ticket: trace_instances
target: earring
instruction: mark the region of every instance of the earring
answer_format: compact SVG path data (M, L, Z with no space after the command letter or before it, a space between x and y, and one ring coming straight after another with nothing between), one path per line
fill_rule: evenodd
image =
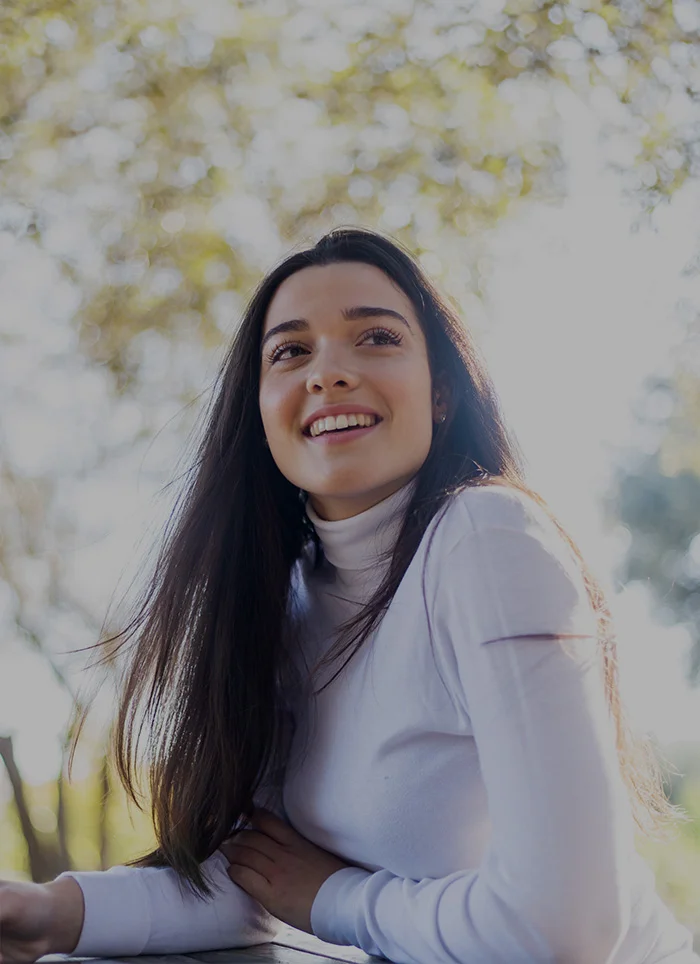
M445 421L446 417L446 413L443 412L440 416L439 419L440 423L442 423Z

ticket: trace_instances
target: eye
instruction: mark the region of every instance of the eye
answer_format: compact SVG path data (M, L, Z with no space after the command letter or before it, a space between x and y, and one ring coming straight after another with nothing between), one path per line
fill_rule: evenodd
M285 359L282 358L283 353L295 349L299 349L304 350L304 346L295 342L283 342L272 349L267 355L267 361L271 364L281 360L289 360L297 356L292 355Z
M275 364L276 362L292 360L299 356L294 354L288 355L284 354L296 350L303 352L307 351L305 346L297 342L288 341L281 343L270 350L266 357L269 364ZM392 344L397 345L402 343L402 336L386 328L379 327L375 327L363 333L362 338L362 342L369 338L377 339L380 345Z
M372 337L379 339L381 344L393 344L398 345L403 341L402 336L386 328L376 327L364 333L363 338Z

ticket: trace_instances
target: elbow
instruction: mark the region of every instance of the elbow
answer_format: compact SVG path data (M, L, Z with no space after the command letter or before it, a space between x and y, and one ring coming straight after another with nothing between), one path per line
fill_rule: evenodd
M494 875L489 888L493 897L500 906L500 916L511 923L512 933L524 954L526 946L531 959L541 964L605 964L614 959L629 930L632 910L632 892L624 871L600 867L600 872L582 873L571 861L564 869L559 865L553 874L542 874L538 880L522 875L517 887L509 886L503 873Z
M259 914L247 921L240 933L236 934L236 945L226 945L229 946L247 946L274 941L285 927L283 922L262 909Z
M595 914L587 913L582 909L574 919L570 919L568 928L560 922L552 921L556 925L556 931L549 926L543 935L551 950L551 964L608 964L626 934L629 920L613 906L601 910Z
M592 878L585 882L570 880L557 888L542 888L538 893L522 894L510 904L522 921L526 922L531 933L537 936L541 949L541 964L605 964L614 958L629 929L631 918L631 893L620 879L603 879L596 884Z

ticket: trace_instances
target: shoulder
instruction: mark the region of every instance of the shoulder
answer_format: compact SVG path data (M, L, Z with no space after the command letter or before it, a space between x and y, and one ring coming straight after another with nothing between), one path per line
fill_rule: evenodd
M468 486L450 498L439 520L438 527L441 531L443 550L448 552L467 537L486 533L490 530L506 529L541 539L550 537L556 540L562 538L548 513L531 495L511 485L496 483L474 486Z
M433 573L436 596L461 626L468 619L472 635L481 641L513 635L560 634L593 635L597 632L594 614L584 581L579 559L546 510L529 494L513 487L491 484L464 489L451 499L436 528L437 552L429 564Z

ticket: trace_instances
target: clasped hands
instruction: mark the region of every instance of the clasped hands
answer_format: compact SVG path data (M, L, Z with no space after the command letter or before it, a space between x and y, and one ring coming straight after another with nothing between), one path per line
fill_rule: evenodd
M346 863L333 854L318 847L273 813L262 808L256 808L251 818L253 829L237 831L218 848L231 861L227 873L232 881L257 901L273 916L294 927L312 934L310 916L314 899L325 880L338 870L351 865Z

